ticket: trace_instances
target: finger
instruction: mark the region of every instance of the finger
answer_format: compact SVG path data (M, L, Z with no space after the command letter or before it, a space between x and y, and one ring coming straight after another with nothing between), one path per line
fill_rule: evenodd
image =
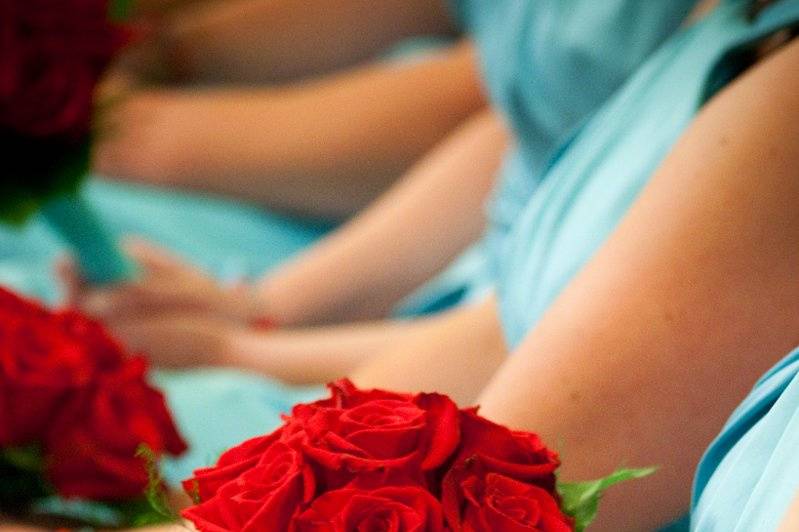
M161 293L161 283L152 278L148 278L144 283L135 282L120 284L106 288L95 288L86 290L79 303L82 310L96 318L108 322L134 316L151 314L156 311L156 307L161 306L167 296Z
M162 313L169 311L182 312L204 312L209 310L208 303L194 294L186 290L184 286L169 279L151 276L145 280L107 288L90 290L81 298L80 305L83 310L93 316L108 322Z
M130 313L133 308L133 301L124 295L124 289L117 288L112 290L95 289L85 294L78 303L81 310L95 318L107 321L112 319L120 315Z
M127 253L143 267L148 270L171 272L178 271L182 272L189 271L195 271L195 269L176 255L159 246L137 237L129 237L124 240L123 247Z
M64 294L65 304L69 306L77 306L82 292L85 286L85 284L74 261L68 255L57 258L54 264L55 275L60 282L64 290Z
M111 330L131 351L138 352L147 357L154 366L172 368L177 368L202 364L204 354L195 348L196 336L207 326L202 318L198 318L195 314L168 314L161 316L144 316L139 318L122 320L112 325Z

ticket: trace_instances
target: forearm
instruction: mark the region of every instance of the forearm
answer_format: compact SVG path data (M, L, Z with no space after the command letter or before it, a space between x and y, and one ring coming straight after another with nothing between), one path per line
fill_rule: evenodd
M370 358L429 329L433 325L430 320L411 321L388 321L315 328L264 332L249 330L239 330L233 333L222 356L216 363L256 372L294 384L316 384L329 382L343 377Z
M494 297L490 298L482 303L451 310L432 320L428 328L393 345L379 355L365 360L352 374L353 379L359 386L416 392L421 391L450 394L462 407L474 404L478 391L483 388L495 371L506 360L507 350L501 333Z
M347 216L373 199L425 152L467 117L483 107L484 101L471 47L463 45L412 64L380 64L321 81L280 90L236 90L201 92L188 98L192 108L214 110L208 124L193 128L188 134L164 143L162 159L158 179L182 187L197 188L242 198L279 210L335 218Z
M171 49L168 54L179 58L181 69L193 79L210 81L221 80L229 81L274 82L321 74L352 65L375 55L398 40L416 35L454 33L453 24L443 0L327 0L323 2L302 0L236 0L207 3L199 8L179 12L170 25L166 39Z
M779 532L790 532L799 530L799 493L792 503L786 514L783 522L780 527Z
M751 71L708 105L656 175L614 235L560 297L540 323L487 388L482 397L483 413L500 422L541 432L548 442L561 442L566 479L602 476L618 466L660 465L656 476L614 491L606 498L597 529L622 530L652 529L687 509L693 471L701 454L735 406L761 373L799 342L799 285L795 276L799 257L799 215L794 203L799 195L799 145L792 141L799 133L794 117L799 113L799 101L788 83L794 83L797 45Z
M209 0L134 0L131 4L130 10L132 16L149 17L153 16L157 17L175 10L189 7L205 3Z
M477 238L484 228L483 206L508 141L503 122L492 112L485 112L468 121L420 163L390 191L371 207L322 243L267 278L262 285L263 298L271 314L282 323L314 323L385 316L398 301L445 266L460 252Z

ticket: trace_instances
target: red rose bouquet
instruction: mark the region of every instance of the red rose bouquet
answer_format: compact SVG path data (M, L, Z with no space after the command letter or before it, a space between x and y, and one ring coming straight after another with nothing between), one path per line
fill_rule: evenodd
M91 520L103 526L131 524L152 513L144 495L151 477L145 460L137 456L141 445L149 448L154 456L182 453L187 448L176 429L161 393L147 383L144 359L127 356L122 347L97 323L71 310L53 312L0 288L0 511L26 517L55 513L65 517Z
M0 0L0 148L3 154L3 169L0 181L0 221L19 224L40 209L51 225L75 248L80 265L89 280L103 282L125 278L131 271L130 265L120 253L98 219L79 193L79 186L89 169L96 85L110 62L127 40L128 32L112 20L112 12L121 12L127 2L102 0Z
M346 380L331 385L332 396L328 399L296 406L277 432L248 441L224 453L214 467L198 470L183 486L197 503L182 514L202 532L244 531L337 532L363 531L410 532L519 532L528 531L551 532L582 530L594 517L602 491L616 482L649 474L646 470L623 470L604 480L570 485L558 484L555 474L560 462L556 453L547 448L536 434L512 431L480 417L475 409L460 410L447 396L432 394L402 394L376 390L359 390Z

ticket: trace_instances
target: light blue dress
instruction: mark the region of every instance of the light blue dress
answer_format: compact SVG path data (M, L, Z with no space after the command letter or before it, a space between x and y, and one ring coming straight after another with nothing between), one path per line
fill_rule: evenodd
M456 9L467 31L473 33L479 45L489 90L495 103L507 115L520 140L518 150L508 159L491 213L498 220L513 219L535 189L538 175L559 142L573 131L676 26L696 0L675 0L653 3L644 8L638 0L536 0L457 0ZM168 246L222 279L258 275L319 238L328 228L285 218L222 200L181 193L170 193L138 186L93 181L89 185L89 196L115 235L137 234ZM319 388L301 389L284 387L265 379L228 370L199 370L156 375L192 448L188 456L167 464L166 477L173 481L183 478L195 467L208 464L224 449L252 435L268 432L279 422L279 414L296 402L310 399L320 394ZM0 229L0 281L51 302L58 298L50 270L51 261L63 247L43 223L33 223L21 233ZM406 302L401 311L408 314L432 310L457 301L465 294L486 288L493 278L485 267L505 225L497 223L491 236L445 273Z
M558 148L624 81L647 56L676 29L697 0L670 0L666 2L643 2L631 0L450 0L454 15L478 47L484 83L494 107L502 112L517 138L517 147L506 157L488 207L489 230L480 243L428 286L416 292L407 302L422 310L440 302L443 293L454 295L461 289L464 300L478 297L493 287L498 268L496 259L505 242L508 230L534 192L547 162Z
M701 106L746 67L740 52L762 37L799 23L799 0L781 0L770 7L753 22L748 19L749 0L722 0L721 5L703 20L671 37L624 85L553 157L532 198L510 228L496 261L499 266L497 286L502 322L509 345L517 347L568 283L609 236ZM763 379L748 400L739 409L703 461L697 477L693 526L698 531L749 531L772 530L799 486L799 417L796 412L799 405L799 353L795 352Z
M88 185L87 196L114 236L137 234L168 247L220 278L229 280L258 275L314 242L329 229L324 224L294 220L239 203L197 194L170 192L154 188L93 180ZM168 461L165 476L174 482L186 477L195 467L212 463L220 453L233 444L253 435L271 430L279 421L279 416L294 403L315 398L323 392L318 388L287 388L272 381L230 370L202 369L189 371L157 373L156 379L165 392L182 432L191 445L191 451L179 460ZM58 300L57 285L52 274L52 260L66 249L46 223L36 220L21 231L0 226L0 283L50 302Z
M697 469L692 504L691 529L700 532L717 532L772 531L778 528L794 498L799 494L799 347L785 357L759 380L750 394L734 412L719 435L706 452ZM799 0L784 0L769 8L761 16L758 24L765 32L773 27L788 27L799 28Z
M692 27L681 30L659 49L601 109L561 149L559 155L553 158L534 195L511 229L507 242L497 259L500 272L497 289L503 326L509 346L517 346L538 321L562 290L609 236L703 103L733 78L742 67L735 50L792 22L797 6L796 0L783 0L770 8L754 23L749 22L746 15L750 0L722 0L721 5L711 15Z
M493 285L493 271L488 260L503 241L504 221L513 219L535 189L537 177L561 140L566 137L623 82L626 76L677 27L696 0L674 0L644 4L636 0L543 0L529 1L507 0L455 0L456 13L479 47L486 82L494 104L506 115L519 139L519 149L508 159L490 210L493 228L484 240L441 275L404 302L398 311L405 315L437 310L465 298L475 297ZM274 412L319 393L316 389L302 390L275 387L251 377L220 376L218 371L198 387L198 374L180 378L174 375L163 383L193 445L192 455L179 462L169 473L176 479L193 463L206 463L209 449L215 451L248 435L260 434L278 421ZM230 429L227 433L214 430L221 422ZM196 401L208 406L198 412Z
M799 492L799 348L788 355L759 381L751 393L733 414L721 433L707 451L698 468L694 489L692 520L692 529L699 532L716 532L771 531L776 529L784 517L791 502Z
M235 280L259 275L317 240L329 229L329 225L281 216L241 203L204 195L170 191L146 186L90 180L87 184L87 198L112 234L118 238L135 234L165 246L223 280ZM46 301L53 302L59 300L58 286L51 269L53 260L60 254L66 252L64 245L46 223L36 218L21 231L0 224L0 281Z

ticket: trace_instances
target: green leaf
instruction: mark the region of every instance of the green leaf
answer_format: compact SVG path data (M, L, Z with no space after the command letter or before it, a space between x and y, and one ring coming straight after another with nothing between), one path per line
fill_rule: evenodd
M136 527L162 524L169 522L162 516L152 509L148 501L142 497L136 500L120 502L105 502L76 499L66 500L55 495L37 500L30 505L30 511L26 516L70 527L85 526L103 528L109 528Z
M34 474L39 474L43 468L43 462L40 450L34 446L29 447L17 448L3 448L0 452L0 459L17 469L26 472Z
M157 468L157 455L146 446L141 446L136 454L145 462L148 474L148 484L145 493L137 499L118 502L108 502L73 499L67 500L55 495L51 496L36 495L29 507L29 516L48 519L71 524L77 524L103 528L140 527L177 522L180 517L171 509L167 499L167 491Z
M110 0L109 7L109 15L112 21L122 22L129 19L133 6L134 0Z
M0 449L0 512L13 513L24 511L28 504L35 499L46 496L53 492L46 484L41 473L42 465L41 454L34 448Z
M76 192L89 170L91 157L91 139L87 138L82 143L75 145L63 145L55 141L50 142L44 141L37 144L29 139L21 139L7 147L11 150L19 150L25 153L40 153L43 155L24 157L24 167L17 165L6 171L4 177L0 181L0 222L5 222L20 227L47 202L56 197Z
M606 477L598 480L575 483L558 483L557 489L562 499L562 505L564 512L575 519L575 531L582 532L594 520L597 514L600 501L605 491L611 487L622 482L646 477L654 473L657 469L656 467L637 469L621 469Z
M151 510L151 516L144 516L145 521L139 520L135 523L138 526L168 522L179 522L180 518L170 505L168 499L168 492L158 467L158 457L149 446L142 444L137 451L136 456L144 460L146 466L148 477L148 481L145 493L146 500Z

